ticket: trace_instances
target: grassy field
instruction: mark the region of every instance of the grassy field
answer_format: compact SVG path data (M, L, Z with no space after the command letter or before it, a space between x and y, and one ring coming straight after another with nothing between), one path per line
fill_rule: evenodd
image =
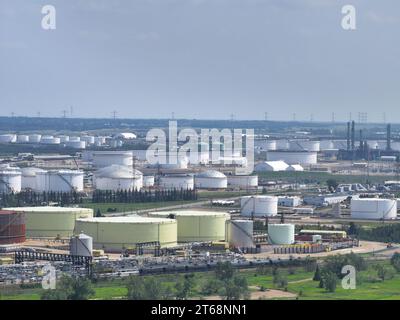
M338 281L336 292L332 293L327 292L323 289L318 287L319 282L311 280L315 272L307 272L301 267L288 269L284 268L280 269L281 274L287 279L288 283L286 290L297 295L299 300L341 300L345 299L358 300L362 299L373 300L400 300L400 274L396 274L393 269L393 278L382 281L378 279L375 264L383 264L390 269L392 268L387 260L378 262L369 262L367 270L359 272L357 286L356 290L346 290L341 287L340 281ZM104 281L94 284L95 295L92 299L108 300L113 299L124 299L127 293L126 280L115 280L111 281ZM257 270L248 270L240 271L241 275L245 276L250 286L254 292L256 287L262 287L266 289L275 289L273 282L273 276L270 274L259 274ZM41 289L14 289L6 291L0 291L0 299L13 300L36 300L40 299ZM207 273L195 273L196 284L192 296L198 298L202 296L201 289L207 281L213 277L213 272ZM184 276L181 274L165 275L155 276L159 282L163 282L166 285L172 286Z

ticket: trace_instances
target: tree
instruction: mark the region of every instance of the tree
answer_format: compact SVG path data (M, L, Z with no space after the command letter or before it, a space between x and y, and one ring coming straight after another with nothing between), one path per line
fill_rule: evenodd
M273 283L276 287L281 288L283 288L287 286L288 282L286 277L277 269L274 274L273 277Z
M389 269L382 265L378 265L376 266L377 274L378 278L384 281L393 277L393 275L391 271Z
M333 272L329 271L324 271L322 274L322 282L323 286L327 292L335 292L338 278L337 279L337 275Z
M248 298L249 296L249 292L247 280L245 277L239 276L235 276L227 281L226 281L224 285L223 296L226 300L238 300L242 298Z
M350 235L358 235L359 231L359 229L355 223L354 222L350 222L350 223L347 233Z
M87 278L81 278L68 276L64 275L60 280L57 285L57 289L53 290L46 290L42 293L41 298L43 300L88 300L95 293L92 287L91 281Z
M338 186L338 184L336 180L334 179L328 179L326 183L327 183L328 188L331 192L335 191Z
M192 291L195 284L194 278L194 274L186 274L183 281L177 282L177 283L175 287L177 293L176 294L176 298L178 299L183 300L187 299L190 295Z
M316 269L314 274L313 281L320 281L321 279L321 274L319 266L317 265Z
M400 272L400 253L396 252L395 252L391 258L391 264L394 268L397 271L395 272Z
M216 267L216 271L215 271L217 279L221 280L222 281L227 281L231 279L234 275L234 271L235 271L232 265L229 261L225 262L218 262Z
M207 295L217 294L223 286L223 283L219 280L215 279L211 279L207 281L202 288L202 294Z
M163 289L162 285L152 277L145 278L138 276L131 276L128 280L127 287L128 291L127 298L130 300L161 300L166 293Z

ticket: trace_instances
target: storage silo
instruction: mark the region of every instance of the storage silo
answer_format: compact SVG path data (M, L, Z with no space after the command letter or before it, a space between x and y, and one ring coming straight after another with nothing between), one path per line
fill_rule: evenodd
M160 176L159 179L159 186L160 188L165 190L176 189L187 189L192 190L194 187L194 179L192 175L184 174L178 175L180 174L175 174L177 175L172 175Z
M16 142L19 143L23 144L25 143L29 143L29 136L27 135L18 135L17 138Z
M207 170L209 171L202 172L196 175L195 175L194 179L195 187L201 189L223 189L227 188L227 177L222 173L218 171L214 170Z
M3 144L12 143L16 142L17 136L14 134L4 134L0 135L0 143Z
M61 135L59 136L60 140L60 143L65 143L69 141L70 139L71 138L67 135Z
M54 145L59 145L61 142L60 138L52 136L42 136L40 142L41 144Z
M66 147L76 149L85 149L86 147L86 142L84 141L69 141L65 142Z
M276 150L277 148L277 142L274 140L268 140L262 139L264 140L255 140L254 143L255 147L259 148L261 151Z
M34 143L32 144L40 143L41 139L42 136L39 134L32 134L30 135L29 136L29 143Z
M83 256L90 257L92 256L93 248L93 238L83 233L80 233L79 235L71 237L69 246L70 248L70 255L77 256Z
M92 153L94 167L99 168L107 167L112 165L116 165L132 167L133 163L133 156L132 151L96 151Z
M286 245L293 244L295 241L295 226L292 224L268 224L268 237L271 244L280 245Z
M301 151L268 151L267 154L267 161L277 161L281 160L290 165L291 164L297 164L306 165L317 164L317 152Z
M44 192L52 192L50 191L59 192L69 192L73 191L78 192L83 192L83 185L84 175L83 171L77 170L51 170L43 172L36 172L37 180L37 191Z
M85 135L81 137L81 141L83 141L87 144L85 145L91 145L95 143L95 137L93 136Z
M27 168L21 168L21 185L22 189L27 189L34 190L34 191L38 190L37 183L37 173L39 172L44 173L47 171L39 168L29 167L25 167Z
M226 238L228 242L231 247L240 248L250 248L255 246L253 239L253 220L227 220L227 228L226 230L227 234Z
M128 217L114 217L81 219L77 220L75 230L81 232L81 231L93 238L93 246L97 249L102 249L109 252L119 252L125 249L134 249L139 243L159 242L161 247L172 247L177 245L177 222L173 219L166 219L132 216Z
M0 193L19 193L21 190L21 172L18 168L3 166L5 167L0 167Z
M94 175L94 180L95 188L99 190L140 190L143 186L143 174L139 171L130 167L123 166L119 165L112 165L107 167L97 170Z
M41 207L27 207L5 208L4 210L20 212L25 212L26 230L26 236L29 238L53 238L60 237L64 238L72 236L75 226L75 220L82 218L89 218L93 217L93 210L85 208L54 207L49 206L45 206Z
M242 189L257 188L258 186L258 176L256 175L250 175L252 176L244 175L228 175L227 178L227 186L230 188L238 188Z
M258 217L273 216L277 215L278 209L278 197L272 196L260 195L255 196L245 196L240 198L241 210L241 216Z
M149 213L149 216L154 217L159 217L176 219L178 227L178 242L204 242L225 240L226 234L226 221L231 218L227 212L191 210L183 210L181 211L171 211L155 212Z
M356 199L351 199L351 217L357 219L372 219L376 220L397 219L397 201L390 199L368 198L360 198Z
M25 215L23 212L19 212L8 210L0 210L0 245L4 245L25 242L26 238L25 221Z
M155 183L155 177L151 175L145 175L147 176L143 176L143 187L153 187Z

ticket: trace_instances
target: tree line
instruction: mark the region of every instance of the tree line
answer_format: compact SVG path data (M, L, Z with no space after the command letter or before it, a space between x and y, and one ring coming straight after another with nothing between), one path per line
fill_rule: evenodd
M44 192L24 191L19 193L8 193L4 192L0 194L0 207L9 207L32 206L39 206L50 202L54 202L58 203L63 206L75 204L81 204L83 201L83 194L72 191L70 192Z
M155 202L176 201L197 200L198 198L197 191L189 189L173 189L171 190L157 190L153 191L143 190L119 190L115 191L109 190L108 191L98 190L94 191L92 198L92 203L134 203Z

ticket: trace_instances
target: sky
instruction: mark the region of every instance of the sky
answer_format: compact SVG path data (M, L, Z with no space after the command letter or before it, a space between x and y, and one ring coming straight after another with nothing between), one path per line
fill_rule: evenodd
M400 1L394 0L111 0L0 0L0 115L38 116L60 117L66 109L66 115L76 117L112 117L114 109L120 118L170 118L174 112L175 118L202 119L230 119L251 120L264 119L267 111L269 120L292 120L294 112L297 120L331 121L333 112L336 121L347 121L351 117L356 120L360 112L368 113L367 121L383 122L385 114L387 121L400 122ZM343 5L352 4L356 9L356 30L344 30L341 25ZM42 6L51 4L56 8L56 30L42 29Z

